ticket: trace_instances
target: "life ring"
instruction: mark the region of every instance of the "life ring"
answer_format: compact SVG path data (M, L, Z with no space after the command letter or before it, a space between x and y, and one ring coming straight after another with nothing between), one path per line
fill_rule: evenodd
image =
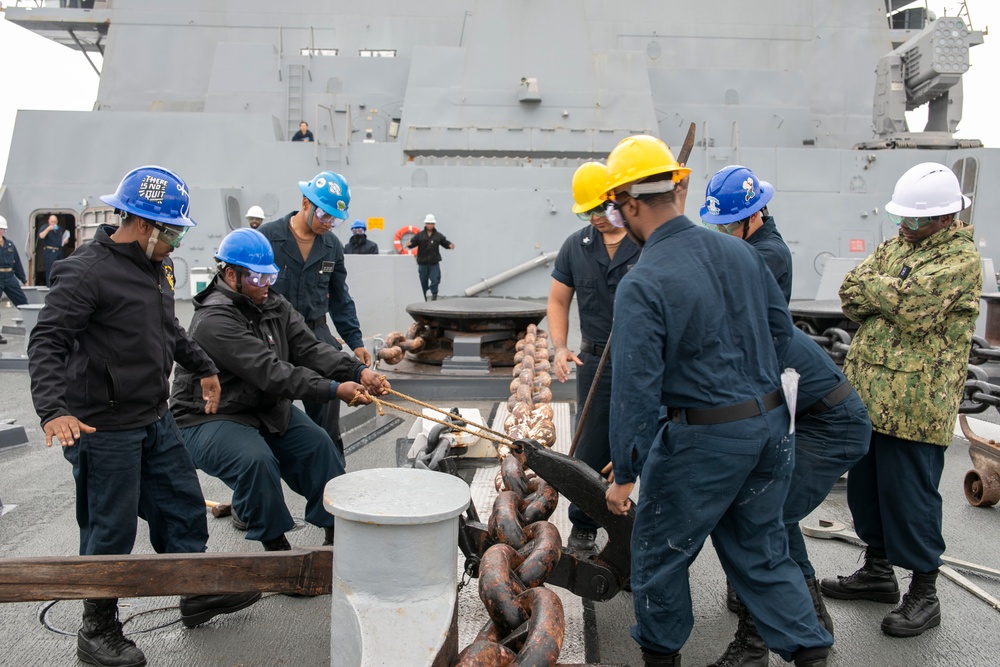
M418 249L414 248L407 248L405 245L409 243L410 237L417 235L420 231L416 226L402 226L395 234L393 241L394 248L398 254L412 255L416 255Z

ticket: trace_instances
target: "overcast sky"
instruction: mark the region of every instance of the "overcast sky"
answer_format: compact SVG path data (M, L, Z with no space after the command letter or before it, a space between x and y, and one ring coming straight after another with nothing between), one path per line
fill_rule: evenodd
M91 110L96 97L99 78L81 53L56 44L4 20L0 20L0 183L4 175L17 109ZM991 37L987 35L985 43L971 50L971 70L964 78L965 101L964 116L959 133L961 137L982 139L989 147L1000 147L1000 128L995 121L995 107L1000 97L994 73L1000 71L1000 36ZM1000 30L1000 0L969 0L973 28L983 30L991 25ZM953 15L960 3L933 1L928 5L941 16L948 7L948 14ZM914 129L922 129L924 122L911 116L910 123ZM926 111L917 110L914 114L926 118ZM0 5L11 4L0 0Z

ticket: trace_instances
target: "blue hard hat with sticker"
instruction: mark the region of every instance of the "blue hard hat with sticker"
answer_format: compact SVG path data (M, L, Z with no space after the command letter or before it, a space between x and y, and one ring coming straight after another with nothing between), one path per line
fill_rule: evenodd
M769 183L759 180L749 168L739 165L729 165L718 171L712 178L706 188L705 204L700 211L701 218L705 223L722 225L743 220L764 208L774 195L774 188Z
M225 237L221 243L215 256L216 259L228 265L239 266L258 273L267 274L275 274L279 272L279 268L275 265L272 246L266 237L260 232L251 228L241 228L233 231Z
M344 177L339 174L329 171L323 171L316 175L312 180L299 182L299 187L304 196L313 204L329 214L341 220L346 219L350 198L350 190Z
M189 218L190 198L186 184L178 175L162 167L150 165L137 168L131 171L123 178L114 194L100 196L101 201L115 208L148 220L174 226L189 227L195 226L196 222Z

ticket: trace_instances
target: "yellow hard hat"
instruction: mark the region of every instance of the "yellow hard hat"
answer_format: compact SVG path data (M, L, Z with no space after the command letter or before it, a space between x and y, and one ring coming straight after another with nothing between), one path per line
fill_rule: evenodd
M667 145L658 138L647 135L635 135L623 139L610 153L607 161L608 189L612 190L628 183L640 180L649 176L666 172L673 172L671 180L675 183L681 181L691 173L689 168L681 167Z
M592 161L581 165L574 174L572 181L573 196L575 203L572 208L573 213L584 213L597 207L606 199L609 188L607 170L604 164Z

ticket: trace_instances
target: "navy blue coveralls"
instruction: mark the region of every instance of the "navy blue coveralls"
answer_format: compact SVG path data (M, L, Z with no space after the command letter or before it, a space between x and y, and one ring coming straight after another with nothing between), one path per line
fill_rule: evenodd
M787 304L791 297L793 276L791 252L777 228L772 216L768 216L763 219L763 224L746 241L752 245L762 257L776 280Z
M298 312L281 296L272 292L260 307L231 288L218 276L195 300L196 309L189 332L217 364L222 391L216 414L205 414L199 383L184 368L176 368L170 404L196 467L226 483L233 491L232 501L235 512L248 525L247 539L272 541L292 529L294 522L286 506L281 481L307 499L305 520L319 527L333 526L333 518L323 507L323 494L326 483L345 472L327 433L291 403L298 398L321 402L336 400L337 381L357 381L364 366L351 352L338 351L314 338Z
M17 250L13 242L4 235L3 242L0 246L0 297L6 294L14 306L21 306L28 302L20 285L27 282L26 275Z
M45 263L45 277L46 285L50 285L50 279L52 267L55 262L63 258L62 245L61 237L63 233L58 225L47 233L45 237L38 239L43 251Z
M584 364L577 369L577 421L591 387L600 359L612 329L615 290L622 278L638 259L639 249L628 236L623 237L613 259L609 259L602 234L591 224L569 236L563 244L556 259L552 277L575 291L580 320L582 340L579 357ZM598 472L611 460L608 437L612 376L610 362L601 375L590 409L585 429L580 436L575 453L576 457ZM567 513L574 526L586 529L597 529L599 525L572 503Z
M97 429L70 446L63 443L63 456L73 465L81 555L131 553L137 532L137 515L148 523L150 543L158 553L205 552L208 536L204 500L197 473L167 405L168 379L175 359L199 379L218 373L214 364L175 319L173 266L169 258L153 264L138 243L117 243L109 237L115 228L106 225L97 230L94 241L83 245L53 268L51 289L30 337L28 351L33 403L43 425L55 418L70 415Z
M809 559L799 522L823 502L838 479L868 452L872 427L865 404L827 353L805 333L796 328L783 362L784 367L794 368L800 375L796 409L795 442L795 462L788 494L784 507L784 520L788 536L789 552L807 580L815 578L815 571Z
M800 375L796 408L795 448L796 455L791 484L784 507L784 519L788 536L789 552L807 580L815 578L815 571L809 559L799 522L822 503L838 479L852 467L868 450L871 428L866 406L828 354L797 327L781 367L795 369ZM768 216L761 227L747 240L760 255L779 285L787 303L790 299L792 282L792 260L790 251L777 229L772 217Z
M797 649L832 645L832 637L819 624L803 577L789 555L782 511L794 464L794 440L789 434L789 414L780 397L779 355L783 357L793 333L791 320L778 287L758 254L743 241L696 226L682 215L659 226L647 239L641 258L618 286L614 311L616 330L628 334L612 337L613 378L610 439L615 480L620 483L633 482L640 472L633 467L633 450L645 459L632 539L632 583L636 621L631 635L643 648L660 653L677 653L686 641L693 626L688 570L710 534L724 570L755 621L767 646L788 661ZM660 408L667 408L670 420L657 432Z
M326 318L329 314L338 332L350 350L365 346L354 302L348 290L343 245L331 231L316 238L308 256L304 263L289 225L295 211L281 218L261 225L258 230L270 240L274 253L274 262L280 269L277 281L270 289L285 297L302 316L316 337L340 350L342 346L329 329ZM325 429L339 452L341 463L345 463L344 448L339 425L340 401L323 402L303 401L304 410L312 420Z

